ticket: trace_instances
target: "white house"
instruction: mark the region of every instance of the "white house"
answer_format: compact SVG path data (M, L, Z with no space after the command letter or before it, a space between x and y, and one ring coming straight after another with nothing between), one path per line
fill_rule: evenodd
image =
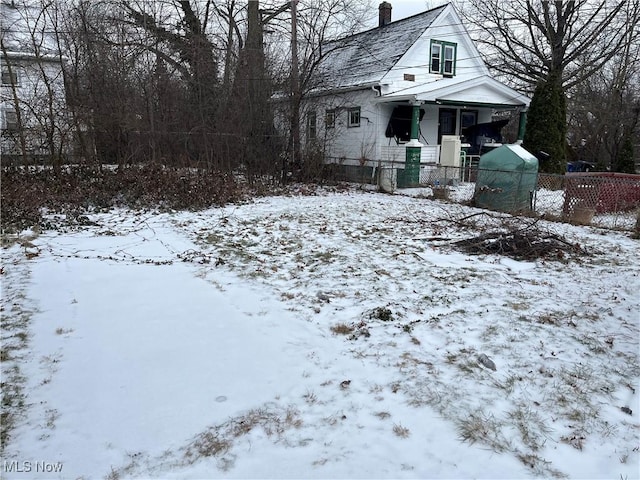
M379 27L322 45L322 58L316 70L314 88L307 94L304 106L304 138L306 146L321 145L328 162L372 168L392 164L402 167L407 159L407 145L421 165L457 162L450 155L459 156L459 144L466 145L470 151L479 151L483 143L500 140L499 130L506 122L490 123L496 110L524 109L529 105L530 99L493 78L453 6L448 4L396 22L391 21L392 6L385 1L379 5ZM454 140L452 149L443 149L443 136L446 142Z
M0 0L0 18L2 22L0 61L1 76L0 83L0 146L4 165L10 160L47 161L53 156L59 159L67 154L70 134L67 112L62 63L48 15L43 3L31 0Z

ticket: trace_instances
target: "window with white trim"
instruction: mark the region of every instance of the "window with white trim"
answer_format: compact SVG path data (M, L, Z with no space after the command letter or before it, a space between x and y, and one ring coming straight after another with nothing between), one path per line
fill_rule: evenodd
M306 121L307 119L306 126L306 131L307 141L311 141L316 139L317 131L317 119L315 111L311 111L307 113Z
M353 108L349 108L347 112L348 116L348 127L359 127L360 125L361 113L361 107L355 107Z
M331 109L332 110L326 110L325 113L325 128L329 129L330 128L335 128L335 124L336 114L335 110Z
M442 46L440 43L436 43L432 42L431 45L431 54L430 73L441 73L441 58Z
M444 45L443 73L445 75L449 75L454 76L455 56L455 45Z
M17 112L12 109L8 109L4 111L4 130L10 131L14 131L18 130L18 119Z
M457 44L450 42L435 40L431 40L430 57L430 73L435 73L450 77L455 75L457 48Z

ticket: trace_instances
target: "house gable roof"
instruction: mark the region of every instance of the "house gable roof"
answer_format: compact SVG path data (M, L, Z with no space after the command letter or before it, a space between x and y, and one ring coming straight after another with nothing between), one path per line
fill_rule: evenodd
M341 39L326 43L322 47L322 53L324 57L320 62L315 77L318 86L323 90L340 89L374 84L379 81L385 76L438 17L447 6L445 5L392 23Z
M317 95L346 90L364 89L379 86L376 102L417 101L427 103L456 105L515 108L529 105L531 99L491 77L490 73L474 43L452 5L446 4L417 15L322 45L326 54L320 63L315 76L316 82L312 92ZM430 73L429 66L430 44L431 40L445 40L457 45L456 74L451 77ZM405 74L412 78L406 80Z
M455 76L462 76L489 75L489 71L481 56L458 14L451 4L446 4L441 12L387 74L381 82L387 86L387 91L409 87L409 83L403 82L403 73L414 74L416 82L435 81L442 79L442 75L431 73L429 68L431 44L432 40L449 42L456 47Z
M470 77L459 76L421 84L397 92L393 92L376 98L377 102L413 100L426 103L445 104L457 104L471 106L475 105L513 107L529 106L530 98L516 91L487 75Z

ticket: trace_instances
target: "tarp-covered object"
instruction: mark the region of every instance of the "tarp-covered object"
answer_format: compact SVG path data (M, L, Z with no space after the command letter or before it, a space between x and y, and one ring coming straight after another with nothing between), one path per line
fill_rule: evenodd
M514 212L532 209L532 200L537 186L538 164L537 158L519 145L504 145L481 156L479 162L475 193L475 203L477 207L508 212Z

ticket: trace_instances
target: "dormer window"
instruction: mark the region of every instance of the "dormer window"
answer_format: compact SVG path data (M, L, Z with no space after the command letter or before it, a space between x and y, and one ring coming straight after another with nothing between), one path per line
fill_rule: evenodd
M433 43L432 41L431 48L431 60L430 73L441 73L441 67L442 45L439 43Z
M457 50L457 44L449 42L434 40L431 41L430 58L430 73L441 74L446 77L451 77L455 75L456 54Z

